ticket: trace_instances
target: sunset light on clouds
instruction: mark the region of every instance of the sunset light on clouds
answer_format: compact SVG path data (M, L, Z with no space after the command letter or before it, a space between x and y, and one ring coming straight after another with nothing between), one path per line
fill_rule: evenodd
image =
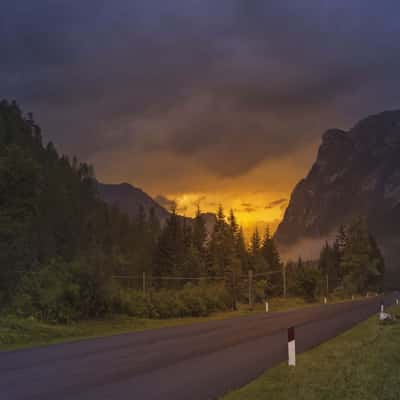
M189 215L193 215L195 198L200 197L202 210L215 212L218 204L235 209L241 222L247 225L270 224L272 230L282 215L283 205L265 209L267 204L283 198L288 199L295 184L306 174L315 158L322 132L331 127L347 129L358 119L377 110L394 108L397 104L398 91L392 83L397 80L399 62L393 38L398 29L397 13L386 14L383 9L362 3L312 1L308 3L241 1L161 1L101 3L90 1L78 5L62 0L52 7L48 1L32 2L21 7L10 7L2 24L4 53L7 57L1 68L2 95L17 99L40 120L44 139L54 141L59 151L92 163L99 180L106 183L126 182L141 188L155 198L159 196L177 200ZM10 35L15 19L24 30L20 35Z

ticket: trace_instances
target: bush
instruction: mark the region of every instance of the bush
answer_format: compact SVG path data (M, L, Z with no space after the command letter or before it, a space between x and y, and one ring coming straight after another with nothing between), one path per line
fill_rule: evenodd
M176 318L190 316L196 317L201 316L206 316L213 312L218 311L226 310L230 308L231 298L223 286L198 286L186 285L183 289L177 290L165 290L151 291L146 295L141 292L134 290L121 290L116 307L116 311L125 313L131 316L155 318Z
M81 302L79 286L73 282L70 269L66 265L52 262L36 272L28 272L23 276L17 289L16 295L14 299L14 307L16 312L21 315L28 316L33 316L39 319L54 322L68 322L79 317L79 306Z
M74 320L100 316L112 311L116 302L117 289L112 280L97 268L91 266L83 261L79 262L69 263L53 260L36 271L26 272L20 281L13 302L13 308L17 314L25 316L33 316L41 320L64 323Z
M215 285L209 286L202 284L198 286L188 284L181 290L166 289L144 293L137 290L120 288L104 273L104 269L81 260L81 262L69 263L53 261L34 272L28 272L22 277L15 296L12 311L19 315L27 317L32 316L38 319L50 322L67 323L71 321L85 318L98 317L108 313L120 313L139 318L175 318L189 316L197 317L206 316L215 311L230 309L231 298L224 286Z
M130 290L120 290L118 295L114 304L114 311L120 313L142 318L150 318L153 312L151 305L148 300L147 296L142 292L135 290L128 289Z
M302 297L308 302L312 302L316 301L317 292L318 284L321 279L321 275L317 269L311 266L302 266L296 270L295 277L295 283L292 288L294 294Z

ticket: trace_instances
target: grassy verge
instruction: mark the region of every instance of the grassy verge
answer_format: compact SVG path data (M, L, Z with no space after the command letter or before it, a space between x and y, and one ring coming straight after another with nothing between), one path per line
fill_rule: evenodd
M300 400L392 400L400 399L400 321L390 324L380 324L376 315L339 336L305 353L298 356L296 368L290 368L284 363L269 370L262 376L248 385L225 396L222 400L260 400L264 399L285 400L293 399ZM395 314L400 314L400 307L394 307L390 310Z
M45 323L32 319L25 319L12 316L0 316L0 351L79 340L96 337L161 328L231 318L248 315L252 313L265 311L265 306L262 304L257 304L251 312L248 306L242 305L238 311L232 312L215 313L207 317L164 319L143 319L124 316L115 316L99 320L83 321L66 325L58 325ZM270 311L281 311L319 304L317 303L305 303L303 299L291 297L287 298L275 298L270 301ZM334 299L334 301L339 301L339 299Z

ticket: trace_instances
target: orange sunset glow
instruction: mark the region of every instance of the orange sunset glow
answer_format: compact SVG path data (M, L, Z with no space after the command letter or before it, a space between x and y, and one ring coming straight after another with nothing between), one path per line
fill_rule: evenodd
M293 188L297 181L305 175L315 156L320 139L309 142L307 146L294 151L289 155L260 160L248 169L231 176L220 176L218 169L210 168L200 160L185 154L173 154L165 150L144 153L132 150L129 146L118 150L108 149L98 153L91 160L96 167L96 173L102 181L117 183L127 182L144 190L166 208L170 208L170 201L176 201L178 213L188 216L194 216L198 204L203 212L216 212L221 203L227 215L232 208L247 237L257 227L262 233L269 225L270 231L274 231L282 218ZM231 164L239 164L250 154L238 152L236 158L231 160Z

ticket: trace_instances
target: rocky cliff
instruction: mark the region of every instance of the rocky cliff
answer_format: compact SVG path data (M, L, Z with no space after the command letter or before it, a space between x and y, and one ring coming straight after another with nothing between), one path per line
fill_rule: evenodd
M360 121L349 131L334 129L326 131L323 135L317 158L307 176L298 183L294 189L284 217L275 234L275 238L280 247L289 246L303 239L310 238L324 238L330 236L340 223L345 223L356 216L365 216L372 230L384 246L400 237L400 111L388 111L370 116Z

